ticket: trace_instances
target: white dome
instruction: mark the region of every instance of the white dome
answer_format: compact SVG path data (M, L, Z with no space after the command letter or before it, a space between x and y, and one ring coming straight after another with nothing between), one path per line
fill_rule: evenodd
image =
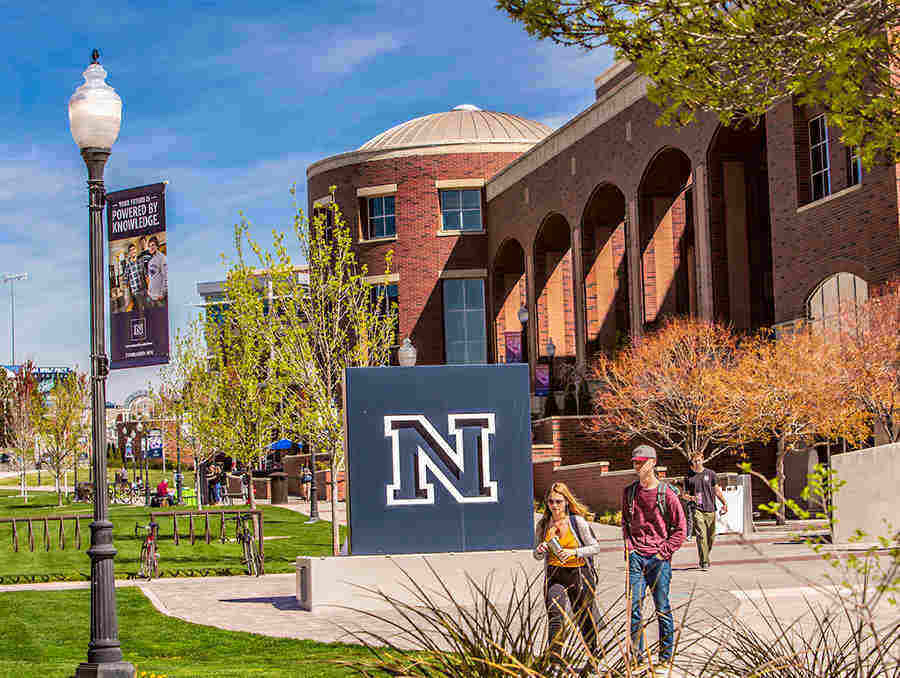
M391 128L368 141L360 147L358 151L370 151L450 144L475 143L537 143L550 134L552 129L543 124L510 114L482 110L472 104L463 104L449 111L427 115L403 123Z

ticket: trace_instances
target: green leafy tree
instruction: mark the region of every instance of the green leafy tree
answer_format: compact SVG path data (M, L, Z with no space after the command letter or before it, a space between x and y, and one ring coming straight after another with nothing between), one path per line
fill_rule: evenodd
M663 108L662 123L688 123L702 110L714 111L725 125L735 125L746 118L755 121L784 97L795 96L800 103L826 108L831 121L842 130L844 143L860 148L863 165L871 165L879 154L894 163L900 158L900 135L896 134L900 97L897 88L897 29L900 24L900 4L893 0L756 0L737 2L711 2L700 0L497 0L497 7L524 25L529 34L563 44L590 49L607 44L615 49L617 56L634 62L638 71L652 79L649 97Z
M12 449L14 462L20 474L21 493L27 502L26 461L34 449L36 438L36 420L40 415L42 404L32 361L26 361L14 376L8 376L4 371L0 371L0 400L3 404L3 410L7 447Z
M59 506L63 504L62 489L62 479L70 462L75 459L79 449L81 440L90 428L90 422L86 414L89 410L89 394L87 376L83 373L74 372L66 375L57 380L49 393L45 403L36 410L36 432L44 448L43 460L50 469L54 477Z
M293 228L301 259L308 263L303 275L298 275L282 236L276 235L272 253L257 251L266 270L270 272L279 323L274 355L277 368L293 386L285 402L284 416L305 438L329 459L332 517L337 515L338 475L344 468L344 437L342 396L345 370L352 367L387 365L396 335L396 308L388 308L383 289L377 289L368 280L367 266L358 264L353 251L351 232L334 200L325 208L317 211L310 221L298 208ZM332 518L333 553L340 549L338 520ZM391 257L386 257L384 273L390 273Z
M200 436L211 438L212 447L251 467L259 461L280 429L283 405L287 394L287 383L282 372L276 369L272 361L275 339L276 316L270 312L270 296L265 294L265 277L245 262L243 249L247 228L245 221L235 227L236 258L229 268L224 286L226 302L205 317L203 327L206 346L206 370L197 365L198 383L190 382L204 402L198 413ZM251 509L256 506L251 482L250 501Z

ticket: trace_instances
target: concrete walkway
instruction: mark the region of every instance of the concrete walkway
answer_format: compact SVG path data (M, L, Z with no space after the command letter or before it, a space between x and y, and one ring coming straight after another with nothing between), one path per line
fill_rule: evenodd
M368 594L361 591L345 600L342 607L327 608L313 613L302 611L295 600L295 574L276 574L259 577L166 578L145 582L119 581L116 586L139 586L160 612L189 622L280 637L301 638L325 642L356 640L342 628L392 635L390 621L399 621L399 616L386 607L372 612L386 618L382 621L353 612L354 608L372 607L361 602ZM691 618L712 622L725 620L732 614L750 621L762 631L765 625L754 604L760 602L762 589L778 615L784 618L793 618L805 612L807 598L828 599L811 586L822 581L831 568L803 544L769 543L749 545L722 542L714 548L712 569L705 573L696 568L696 550L682 547L673 560L672 602L678 616L690 600ZM612 545L596 558L600 581L598 598L602 607L620 611L625 572L620 544ZM54 590L90 587L87 582L0 586L0 592L20 590ZM466 606L468 601L465 592L460 592L459 602ZM476 581L486 573L471 572Z

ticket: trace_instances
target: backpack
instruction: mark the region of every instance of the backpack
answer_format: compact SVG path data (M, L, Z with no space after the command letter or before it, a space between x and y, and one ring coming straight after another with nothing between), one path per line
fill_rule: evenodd
M578 539L583 546L587 543L579 528L574 515L570 514L569 516L570 524L573 534L577 535ZM595 562L595 556L591 555L592 556L583 556L593 576L595 586L598 580ZM598 541L589 522L586 521L589 533L593 537L595 542Z
M660 482L657 489L656 503L657 509L663 517L667 527L667 531L670 535L675 527L666 502L666 490L670 487L677 498L677 491L672 487L666 483ZM635 498L639 481L635 481L628 486L626 493L626 500L622 518L624 528L630 535L630 524L633 512Z

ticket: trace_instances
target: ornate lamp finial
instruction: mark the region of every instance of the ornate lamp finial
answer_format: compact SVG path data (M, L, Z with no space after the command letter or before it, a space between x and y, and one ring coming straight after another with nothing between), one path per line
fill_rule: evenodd
M92 63L99 63L100 55L99 51L95 48L92 52L91 59L92 57Z

